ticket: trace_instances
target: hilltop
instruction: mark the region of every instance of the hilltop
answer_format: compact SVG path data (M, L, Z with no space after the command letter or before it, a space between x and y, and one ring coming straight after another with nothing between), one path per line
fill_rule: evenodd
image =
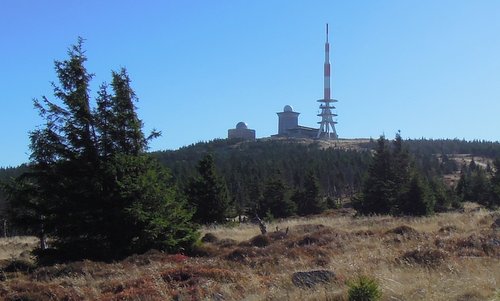
M254 186L264 182L278 169L286 184L292 187L300 187L304 180L304 174L312 169L318 179L322 193L339 197L351 196L354 192L358 191L371 159L372 152L378 144L374 139L354 139L322 140L299 138L264 138L253 141L219 139L207 142L201 142L172 151L153 152L152 154L173 171L174 177L183 182L195 173L195 165L207 153L213 154L218 170L226 180L232 193L236 193L236 187L248 194L248 186ZM452 186L456 184L457 177L464 164L468 165L472 161L482 164L484 168L495 158L500 158L500 142L468 141L456 139L423 139L411 140L404 140L404 145L415 158L415 164L429 176L448 177L447 183Z
M182 186L196 173L196 164L208 153L213 154L218 172L224 177L233 198L237 200L242 207L249 206L263 189L263 183L270 178L278 171L287 186L291 188L299 188L303 185L305 173L312 169L318 179L322 195L343 199L350 197L359 190L371 158L372 151L376 146L376 140L365 138L356 139L322 140L296 138L292 139L263 138L253 141L218 139L212 141L196 143L176 150L157 151L150 153L171 170L176 181ZM405 145L416 158L416 164L430 176L443 177L448 186L453 187L457 184L462 167L474 161L486 169L494 158L500 158L500 142L468 141L456 139L419 139L404 141ZM0 181L5 181L26 171L26 165L15 168L0 169ZM0 208L4 208L4 196L0 193Z

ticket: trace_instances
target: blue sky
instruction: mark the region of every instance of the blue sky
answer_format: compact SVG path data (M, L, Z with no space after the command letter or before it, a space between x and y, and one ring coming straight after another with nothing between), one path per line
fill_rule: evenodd
M421 0L337 1L242 1L216 1L54 0L48 1L2 0L0 4L0 102L1 106L0 127L0 166L14 166L29 160L28 132L43 122L33 108L32 99L45 95L54 101L50 81L57 81L52 62L65 59L67 48L81 36L86 39L89 72L95 73L92 89L93 97L99 84L110 79L111 70L127 67L139 100L138 111L147 131L156 128L164 134L150 145L152 150L173 149L196 142L226 137L228 129L243 120L262 138L277 133L277 113L287 103L300 113L299 124L317 127L318 99L322 97L325 23L330 23L332 78L332 96L337 99L337 132L341 138L376 137L383 133L391 137L400 129L404 138L447 138L500 140L500 5L500 1Z

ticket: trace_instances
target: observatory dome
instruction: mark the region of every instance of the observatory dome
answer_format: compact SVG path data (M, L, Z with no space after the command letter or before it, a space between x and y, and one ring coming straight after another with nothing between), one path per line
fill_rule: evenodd
M244 122L239 122L238 124L237 122L236 129L248 129L248 127L246 123Z
M289 105L286 105L283 110L285 112L293 112L293 108Z

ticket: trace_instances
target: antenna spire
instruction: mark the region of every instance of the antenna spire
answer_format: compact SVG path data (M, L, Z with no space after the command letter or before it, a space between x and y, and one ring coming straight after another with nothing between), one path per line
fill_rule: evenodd
M328 38L329 34L328 23L326 23L326 41L328 44Z

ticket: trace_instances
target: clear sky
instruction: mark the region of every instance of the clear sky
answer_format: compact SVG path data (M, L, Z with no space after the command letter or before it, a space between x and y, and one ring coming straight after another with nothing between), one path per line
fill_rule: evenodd
M337 99L337 132L341 138L377 137L384 132L390 138L400 129L404 138L454 138L500 140L500 1L441 0L315 1L269 0L165 1L107 0L0 0L0 142L0 166L14 166L29 160L28 132L43 122L33 108L32 99L45 95L53 100L50 82L56 80L53 61L67 59L66 50L80 36L86 39L89 71L95 74L91 93L95 97L98 84L110 80L111 71L126 66L139 99L138 112L147 132L155 127L164 134L151 144L152 150L175 149L195 142L227 137L227 130L243 120L262 138L277 133L277 113L288 103L300 113L299 124L317 127L318 99L322 98L325 22L330 24L332 76L332 96Z

